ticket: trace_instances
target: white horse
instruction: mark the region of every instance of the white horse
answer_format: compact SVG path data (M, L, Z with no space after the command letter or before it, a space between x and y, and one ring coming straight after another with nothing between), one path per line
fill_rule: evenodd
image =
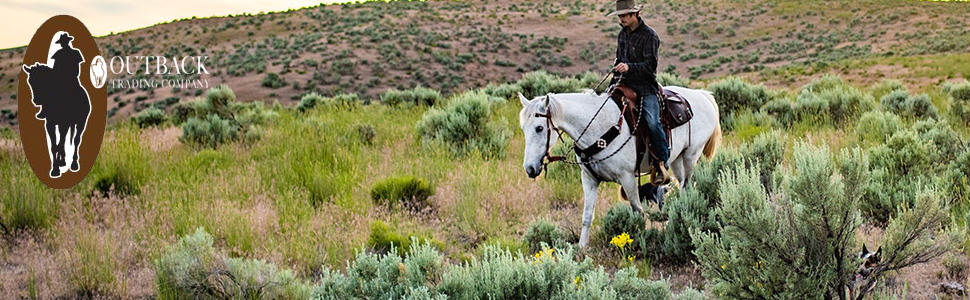
M573 139L576 146L585 148L599 141L601 136L620 121L621 111L614 103L602 103L608 101L608 95L588 91L584 93L551 94L530 100L519 94L523 107L519 115L520 125L525 137L524 169L530 178L536 178L543 170L545 158L559 139L560 133L564 133ZM694 115L689 122L671 131L670 155L668 163L674 176L684 188L690 179L701 153L709 159L713 157L721 136L717 104L710 92L679 87L664 87L683 96L691 105ZM622 187L622 191L628 198L634 211L642 213L637 176L636 150L634 141L625 142L631 137L629 127L635 124L624 124L619 135L602 150L588 159L591 163L582 165L582 182L585 198L582 227L579 248L585 248L588 243L590 226L593 220L597 191L601 180L619 183ZM640 169L645 174L653 168L648 155L644 156ZM602 104L602 110L597 113Z

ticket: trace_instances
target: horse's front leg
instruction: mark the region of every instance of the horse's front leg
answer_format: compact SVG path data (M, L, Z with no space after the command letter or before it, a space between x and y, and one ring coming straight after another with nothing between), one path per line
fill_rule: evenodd
M593 221L595 205L597 198L597 192L600 182L588 173L584 167L582 173L581 180L583 185L585 201L584 206L583 213L581 234L579 244L579 248L584 249L588 244L590 233L590 228Z

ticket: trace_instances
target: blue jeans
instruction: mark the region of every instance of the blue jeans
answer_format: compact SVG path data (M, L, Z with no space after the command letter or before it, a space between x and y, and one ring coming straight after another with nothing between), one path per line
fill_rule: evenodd
M665 165L669 158L669 152L665 133L660 122L660 108L657 95L655 94L650 94L641 97L642 114L645 119L645 124L649 133L651 138L651 142L658 157Z

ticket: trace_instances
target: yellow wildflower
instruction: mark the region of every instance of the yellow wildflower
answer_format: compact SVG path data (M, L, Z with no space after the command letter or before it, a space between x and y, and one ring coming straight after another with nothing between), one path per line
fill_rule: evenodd
M629 234L625 232L620 235L613 237L610 243L618 247L622 250L625 246L633 242L634 240L630 238Z
M722 265L721 268L724 269L726 268L726 265Z

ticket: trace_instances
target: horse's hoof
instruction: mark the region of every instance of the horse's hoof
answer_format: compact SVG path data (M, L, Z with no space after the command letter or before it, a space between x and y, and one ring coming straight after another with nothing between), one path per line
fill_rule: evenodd
M73 161L70 168L71 171L79 171L79 165L77 161Z
M59 168L56 167L51 169L50 176L52 178L56 178L60 177L61 173L59 169Z

